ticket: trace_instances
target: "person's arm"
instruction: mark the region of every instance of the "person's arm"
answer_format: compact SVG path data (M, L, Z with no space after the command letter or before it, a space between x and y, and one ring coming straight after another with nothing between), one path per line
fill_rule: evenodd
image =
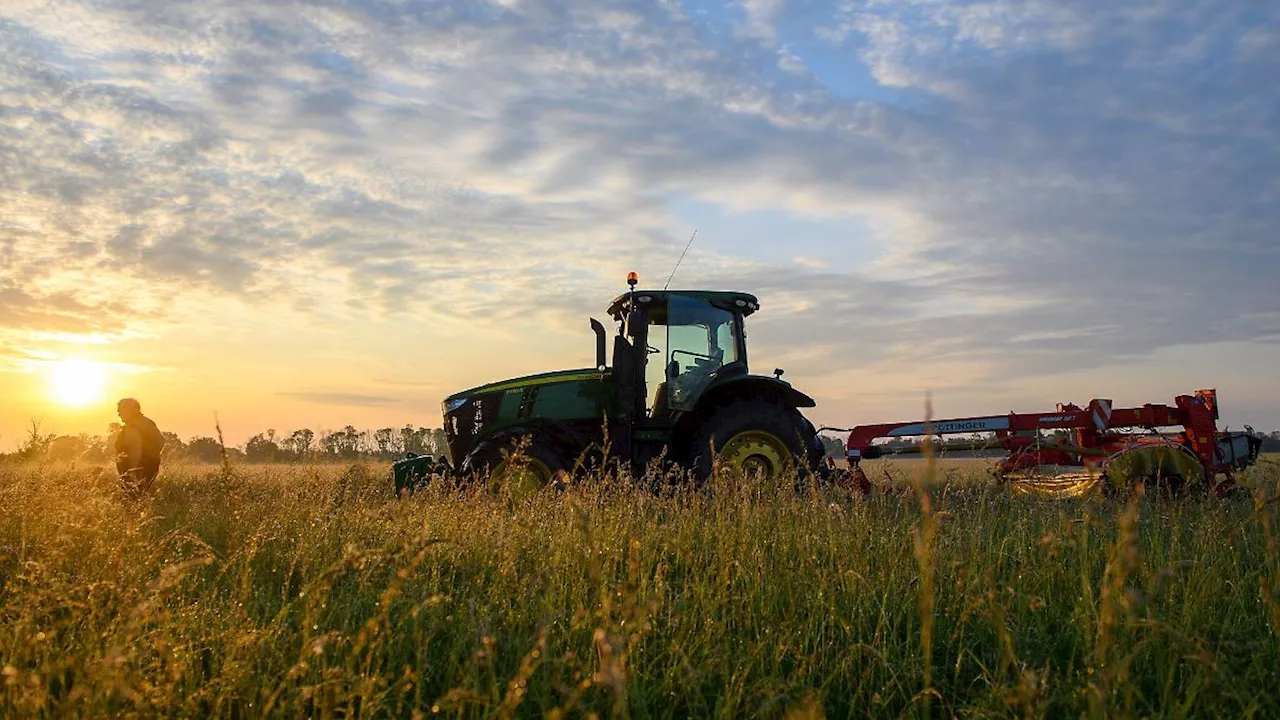
M122 431L123 435L127 458L127 469L131 469L139 467L142 459L142 440L140 432L134 428L126 428Z

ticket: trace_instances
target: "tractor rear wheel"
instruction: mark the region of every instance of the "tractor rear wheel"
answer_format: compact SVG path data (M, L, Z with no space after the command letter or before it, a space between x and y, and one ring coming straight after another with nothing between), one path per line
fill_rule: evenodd
M797 412L801 419L803 428L802 438L808 441L807 466L820 486L826 486L837 480L838 474L833 463L828 462L826 447L812 422Z
M756 475L767 482L774 482L795 472L800 464L809 465L813 444L811 428L795 408L759 400L742 400L717 408L712 416L704 420L688 452L697 480L705 481L713 471L712 447L721 465L745 476Z
M568 472L568 464L559 450L543 433L504 434L482 441L467 457L463 466L463 474L474 477L492 493L506 495L514 499L520 499L550 486L558 485L562 474Z

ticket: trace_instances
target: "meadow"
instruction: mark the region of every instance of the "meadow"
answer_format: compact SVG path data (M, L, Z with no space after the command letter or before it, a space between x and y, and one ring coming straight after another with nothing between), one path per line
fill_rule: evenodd
M516 501L481 493L436 487L397 501L385 463L310 465L168 465L152 498L129 499L103 467L60 464L0 465L0 717L664 717L1280 717L1280 509L1280 459L1270 456L1242 476L1248 491L1231 497L1044 500L994 485L977 461L933 465L880 463L869 473L880 491L868 499L842 491L765 487L722 476L700 492L653 493L628 478L600 473L566 489Z

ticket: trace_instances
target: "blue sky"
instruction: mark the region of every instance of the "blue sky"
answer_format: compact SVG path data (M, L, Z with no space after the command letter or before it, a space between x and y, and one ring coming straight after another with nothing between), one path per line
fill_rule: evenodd
M7 445L31 416L47 416L60 431L99 430L111 409L49 409L39 369L61 358L87 357L112 367L111 392L140 394L181 433L207 432L214 410L241 436L273 427L438 423L438 400L451 390L495 378L579 364L592 348L584 317L599 313L632 268L661 285L694 228L700 235L675 284L752 290L765 304L752 327L753 355L819 398L818 422L848 424L917 416L929 391L944 414L1040 409L1061 401L1171 402L1174 394L1217 385L1228 420L1280 428L1280 297L1275 280L1280 264L1280 11L1260 2L986 0L749 0L734 2L516 0L350 1L283 5L149 0L17 0L0 7L0 388L12 399L0 424L0 445ZM532 316L515 298L538 298Z

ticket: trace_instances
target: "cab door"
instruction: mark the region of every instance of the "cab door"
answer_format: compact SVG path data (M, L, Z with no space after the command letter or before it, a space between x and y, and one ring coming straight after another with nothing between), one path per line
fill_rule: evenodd
M740 320L735 314L712 305L705 300L677 295L669 298L666 331L666 346L662 355L664 359L662 371L665 380L669 412L680 412L692 410L707 387L728 367L742 365Z

